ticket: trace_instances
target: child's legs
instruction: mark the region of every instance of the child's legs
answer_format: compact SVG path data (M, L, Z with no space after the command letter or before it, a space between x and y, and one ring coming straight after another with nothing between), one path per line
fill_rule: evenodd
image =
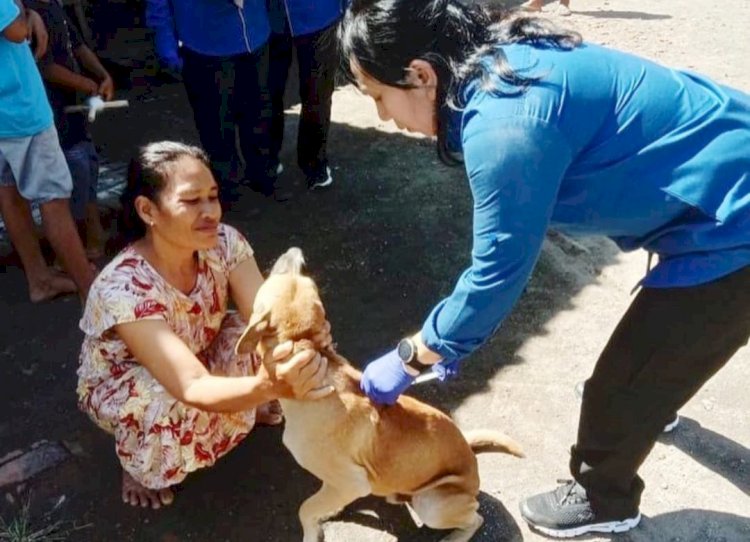
M86 207L89 201L90 193L91 189L90 185L91 181L90 176L91 169L85 142L81 142L63 150L68 167L70 171L73 186L70 201L71 212L73 217L76 222L81 222L85 220L86 216Z
M31 300L35 302L51 298L57 295L74 291L73 285L69 279L55 275L48 267L40 248L28 201L22 197L16 185L16 177L13 170L22 171L23 157L32 138L18 138L13 140L4 140L0 146L0 213L3 217L9 236L21 260L28 283Z
M93 141L86 139L77 143L64 151L73 179L73 194L71 198L71 207L75 221L84 223L87 255L100 257L103 243L103 233L97 199L99 176L99 159Z
M16 187L14 175L9 164L4 156L2 148L0 146L0 211L10 238L20 258L30 285L33 281L41 280L47 272L47 266L40 249L28 202L22 198Z
M84 299L94 278L94 272L91 268L87 259L70 211L69 199L72 188L71 176L63 153L60 147L56 130L52 127L32 137L18 166L16 177L19 192L28 200L37 202L40 207L43 227L47 238L69 274L78 287L80 294Z

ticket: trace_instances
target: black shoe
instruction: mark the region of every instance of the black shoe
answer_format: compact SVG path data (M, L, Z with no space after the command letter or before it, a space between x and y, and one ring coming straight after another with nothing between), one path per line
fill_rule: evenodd
M309 190L314 190L322 188L328 187L333 184L333 180L330 167L326 166L324 170L312 175L307 177L307 185Z
M562 485L552 491L531 497L521 502L520 507L521 516L532 528L552 537L559 538L568 538L580 536L589 533L619 533L627 531L637 526L641 518L640 512L636 512L632 518L625 518L597 517L590 506L585 489L573 480L568 481L559 481Z
M673 418L664 426L663 431L665 433L669 433L673 431L679 424L680 420L679 416L676 412ZM582 399L585 385L585 381L579 381L574 388L574 392L577 398L580 400Z

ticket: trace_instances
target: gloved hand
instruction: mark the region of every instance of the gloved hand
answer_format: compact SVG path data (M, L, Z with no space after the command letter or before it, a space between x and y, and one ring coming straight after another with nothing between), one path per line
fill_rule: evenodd
M369 363L364 370L360 385L363 392L375 403L393 405L398 398L413 382L415 378L407 373L399 356L396 348L381 357Z
M89 108L88 117L88 122L94 122L95 119L98 112L104 109L104 105L105 103L100 96L91 96L86 100L86 104Z
M461 360L457 359L452 360L444 360L440 362L433 365L432 368L433 372L437 373L440 381L444 381L450 378L454 378L458 373L458 368Z

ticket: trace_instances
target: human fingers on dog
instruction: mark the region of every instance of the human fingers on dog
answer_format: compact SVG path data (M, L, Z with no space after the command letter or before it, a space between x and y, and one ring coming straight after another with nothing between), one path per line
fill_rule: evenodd
M305 349L294 355L287 361L277 366L277 377L284 381L292 390L294 396L301 399L318 398L326 395L332 391L325 390L326 384L325 380L328 361L313 350Z
M286 341L281 343L274 348L272 352L273 360L279 362L286 359L292 354L294 347L293 341Z
M324 349L330 347L333 341L331 333L331 326L330 322L326 320L323 325L321 329L314 337L314 342L319 348Z
M321 362L316 372L307 382L310 387L305 393L304 398L308 400L314 400L322 398L328 395L334 391L334 387L328 382L327 375L328 359L321 355Z

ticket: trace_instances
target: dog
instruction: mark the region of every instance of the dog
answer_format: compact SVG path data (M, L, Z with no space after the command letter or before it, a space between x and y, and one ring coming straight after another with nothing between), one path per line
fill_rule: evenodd
M304 401L289 396L280 398L286 418L283 442L300 465L322 481L320 490L304 502L299 510L304 542L316 542L322 538L321 522L357 499L371 494L383 497L392 504L406 504L419 527L421 522L431 528L454 530L442 542L468 542L484 522L478 511L479 476L475 453L501 452L523 458L521 446L499 432L484 430L462 433L449 416L426 404L403 394L393 406L373 404L360 390L361 373L330 346L320 353L328 359L327 376L335 391L323 399ZM278 259L256 297L250 322L236 345L237 353L258 352L270 375L275 375L273 357L264 355L280 343L290 340L295 342L295 351L313 346L312 339L326 324L325 311L316 286L312 279L302 274L304 258L300 249L292 248Z

